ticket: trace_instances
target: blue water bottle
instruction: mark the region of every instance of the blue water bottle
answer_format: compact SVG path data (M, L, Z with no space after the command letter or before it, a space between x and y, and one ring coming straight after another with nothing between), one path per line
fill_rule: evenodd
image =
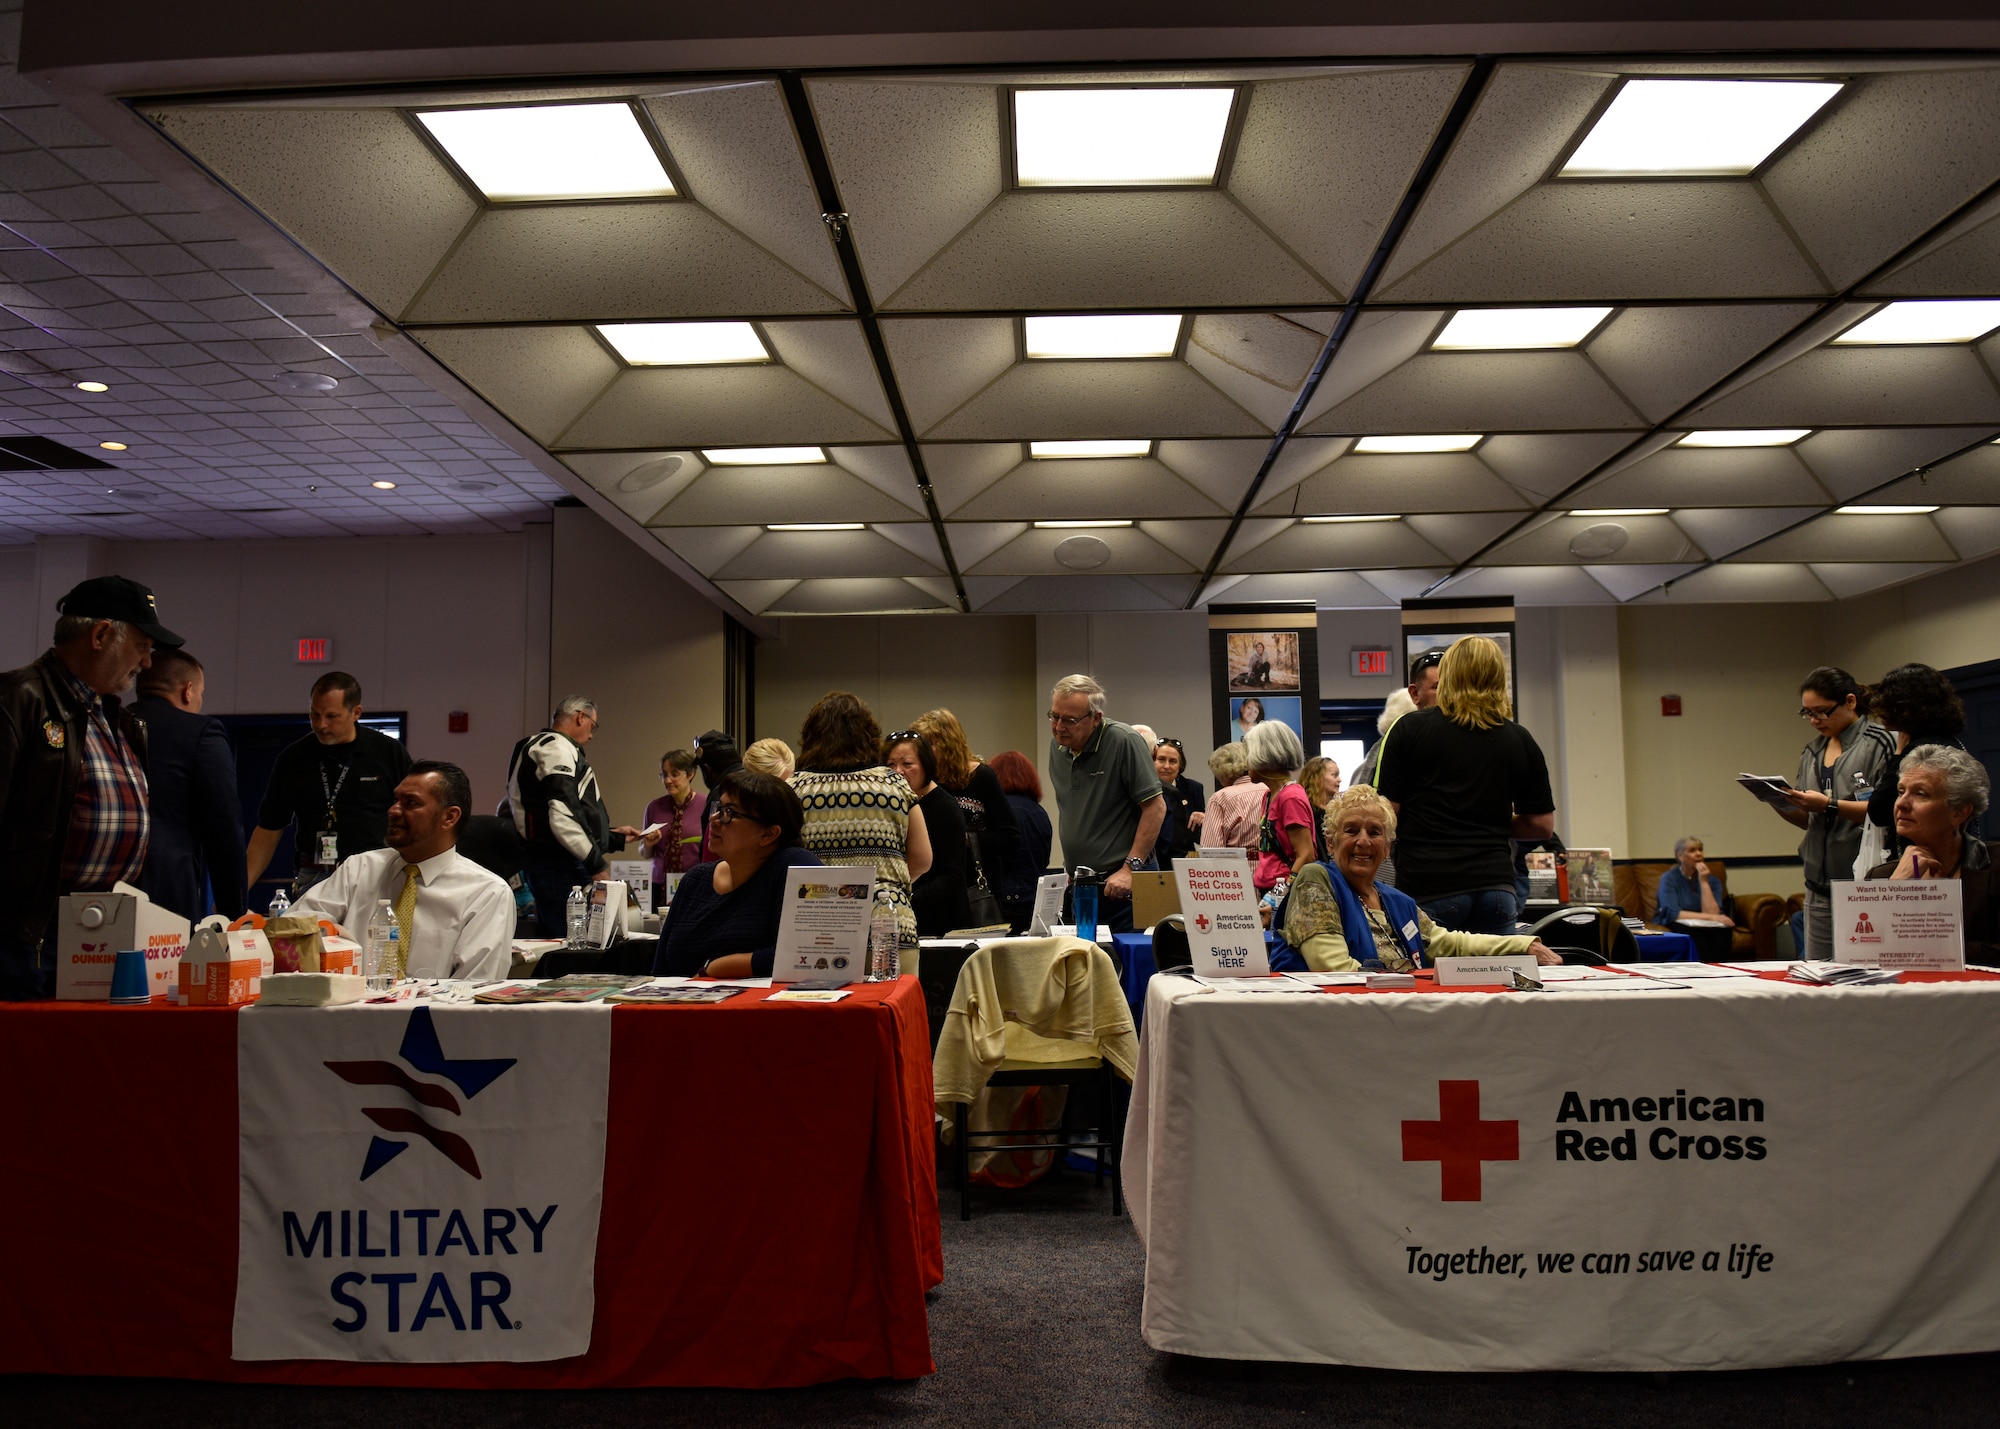
M1077 866L1072 875L1072 904L1076 936L1084 941L1095 942L1097 937L1099 894L1097 875L1087 866Z

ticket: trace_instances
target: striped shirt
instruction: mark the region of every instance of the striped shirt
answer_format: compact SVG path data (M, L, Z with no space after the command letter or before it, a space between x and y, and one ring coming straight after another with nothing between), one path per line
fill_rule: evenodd
M137 756L114 723L118 706L115 697L102 697L67 671L72 699L85 711L80 775L60 868L60 887L66 891L107 891L117 880L137 881L144 863L150 834L149 793L145 772Z

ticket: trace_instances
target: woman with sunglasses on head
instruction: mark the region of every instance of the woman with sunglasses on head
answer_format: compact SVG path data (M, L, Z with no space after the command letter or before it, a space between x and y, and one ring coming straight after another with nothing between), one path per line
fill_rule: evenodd
M968 896L965 823L956 797L937 782L938 764L927 738L913 730L898 730L884 737L882 763L905 779L916 798L933 854L931 866L914 881L912 899L918 934L922 937L936 937L971 924Z
M710 843L718 857L685 873L662 930L652 971L655 975L732 977L761 977L771 975L788 867L820 865L821 860L798 845L805 813L798 798L783 781L743 767L721 776L710 798Z
M1199 782L1186 776L1183 747L1178 740L1161 739L1153 747L1153 763L1165 796L1166 812L1156 846L1156 860L1161 870L1171 869L1171 858L1193 856L1198 843L1206 806L1205 789Z
M1805 867L1804 958L1832 959L1831 883L1852 879L1871 793L1883 780L1896 755L1894 736L1868 717L1871 693L1842 668L1820 666L1802 681L1799 714L1815 732L1802 751L1794 787L1779 815L1806 831L1799 850Z
M876 897L895 908L900 936L901 972L915 975L918 960L917 925L911 900L913 882L930 869L934 857L924 816L906 779L883 764L880 726L867 704L850 692L832 691L815 703L804 719L792 785L805 811L801 842L829 866L870 866L876 871Z

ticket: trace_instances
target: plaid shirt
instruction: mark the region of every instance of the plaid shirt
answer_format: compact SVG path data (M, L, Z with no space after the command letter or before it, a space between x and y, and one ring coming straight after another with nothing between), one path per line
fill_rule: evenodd
M60 887L66 891L107 890L118 880L136 881L143 867L150 833L149 794L146 775L135 754L112 721L104 699L70 673L71 694L86 712L80 776L60 868Z

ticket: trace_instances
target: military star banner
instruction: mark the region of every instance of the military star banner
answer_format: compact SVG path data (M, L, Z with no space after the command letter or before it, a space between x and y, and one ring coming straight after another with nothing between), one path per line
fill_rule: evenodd
M239 1258L232 1355L237 1360L302 1359L405 1362L540 1361L583 1354L590 1345L605 1144L611 1009L603 1004L504 1008L399 1004L391 1007L251 1008L238 1017Z

